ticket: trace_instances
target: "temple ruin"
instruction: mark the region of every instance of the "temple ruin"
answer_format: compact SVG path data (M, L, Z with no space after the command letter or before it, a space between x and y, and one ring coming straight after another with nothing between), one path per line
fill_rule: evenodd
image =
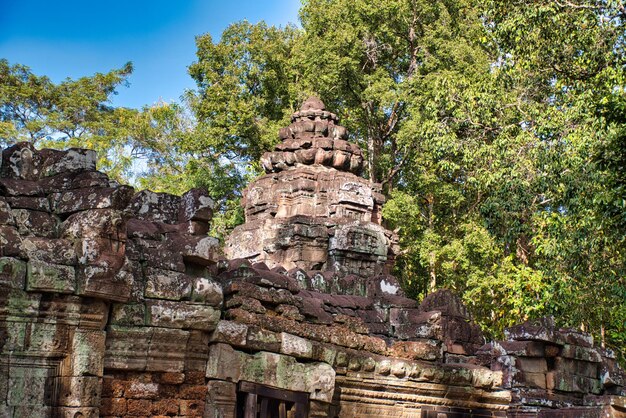
M208 236L214 203L205 191L196 188L180 196L142 191L118 184L96 170L96 153L85 149L39 150L24 142L3 150L0 165L0 417L141 417L270 418L338 417L347 418L626 417L624 374L612 352L595 346L592 336L572 329L559 329L547 318L506 329L506 341L487 341L457 296L445 289L429 295L420 303L406 297L390 271L398 250L396 237L381 224L381 208L385 200L380 187L359 176L364 161L360 148L347 141L346 130L320 100L311 97L292 117L292 123L278 133L282 141L261 159L266 174L251 183L243 193L246 222L235 229L221 250L218 240Z

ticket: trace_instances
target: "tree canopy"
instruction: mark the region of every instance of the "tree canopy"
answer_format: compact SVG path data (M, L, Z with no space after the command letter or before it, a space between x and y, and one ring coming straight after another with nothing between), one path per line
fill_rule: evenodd
M231 24L217 41L207 34L196 38L197 58L188 69L198 88L187 93L180 104L158 104L139 110L108 107L107 98L124 82L132 67L55 84L22 66L0 61L0 137L6 142L25 139L42 146L87 146L99 150L106 169L119 176L136 175L140 184L156 190L179 192L194 186L206 186L222 205L215 227L222 234L242 220L237 202L241 188L260 171L257 159L278 141L277 133L305 97L315 93L337 114L367 155L367 177L382 184L388 200L383 213L388 226L398 231L402 248L396 271L409 295L419 298L442 286L459 292L485 330L498 336L506 326L539 316L554 315L565 325L585 328L609 346L620 348L626 340L626 173L625 8L620 1L386 0L303 0L299 26L276 27L244 21ZM144 173L132 173L132 157L140 154L148 163Z

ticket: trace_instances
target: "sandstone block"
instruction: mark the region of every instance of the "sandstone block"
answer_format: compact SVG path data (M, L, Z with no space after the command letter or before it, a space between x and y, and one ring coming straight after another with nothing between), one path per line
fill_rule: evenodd
M0 225L0 256L21 256L21 244L22 238L19 234L16 228L12 226L6 226Z
M601 355L597 349L565 344L561 351L561 357L573 359L595 363L598 363L602 361Z
M35 235L35 236L52 238L56 236L58 225L59 225L58 218L46 212L38 211L34 211L26 209L12 209L12 215L19 233L22 235Z
M11 289L25 289L27 266L26 262L10 257L0 257L0 287L3 287Z
M145 296L149 298L173 300L178 300L189 299L191 295L194 278L182 273L147 267L145 274L146 283L145 288Z
M335 371L330 365L323 363L297 363L293 357L267 352L260 352L253 355L241 354L241 374L240 379L246 381L260 383L284 389L307 392L311 394L309 398L329 403L331 402L335 383Z
M36 371L22 375L15 375L13 369L11 374L8 378L8 390L6 402L8 406L17 407L26 407L31 406L36 407L45 405L46 401L45 392L46 394L46 376Z
M564 392L588 393L599 394L601 391L601 384L599 379L592 378L554 371L546 373L547 388L551 390L558 390Z
M389 354L394 357L418 360L417 359L433 361L436 360L441 359L443 355L440 342L432 340L427 340L423 341L397 341L393 343L389 350Z
M282 343L281 334L266 330L256 326L250 326L248 329L246 345L248 349L259 351L266 351L279 352Z
M225 417L236 416L236 402L237 398L236 393L236 386L234 383L221 381L218 380L208 381L208 393L205 407L204 416L215 417Z
M533 372L519 371L515 375L513 386L546 389L546 373L537 373Z
M211 342L219 342L242 347L246 345L248 329L247 325L232 321L220 320L217 325L211 336Z
M555 357L554 368L559 371L561 371L572 374L576 374L582 376L594 378L598 378L599 374L600 363L596 363L560 357Z
M129 259L146 262L150 267L181 272L185 272L185 266L182 254L178 251L173 250L170 244L166 242L138 239L127 242L127 255Z
M133 238L137 238L151 240L160 240L163 231L156 223L151 221L132 218L127 221L127 233L128 237Z
M216 307L221 306L224 297L221 285L212 279L202 277L200 278L195 278L193 284L191 300L197 302L201 302Z
M126 237L125 232L125 225L123 219L122 212L111 209L96 209L92 210L87 210L76 213L67 218L63 223L61 227L61 237L75 241L85 238L92 238L94 239L102 237L118 241L124 241Z
M546 359L544 358L533 358L519 357L515 359L515 367L520 370L524 372L537 373L546 373L548 369Z
M190 336L190 332L168 328L153 328L153 332L149 346L146 370L150 371L167 372L181 372L184 370L188 341Z
M206 377L210 379L215 379L237 383L240 379L241 367L242 367L240 354L233 349L230 345L219 343L217 344L212 344L209 349L209 355L206 372Z
M99 407L102 382L102 379L98 377L55 377L53 383L55 397L59 406L78 407Z
M146 190L136 193L127 207L135 214L138 219L162 222L170 224L177 223L180 211L181 201L180 197L164 193L157 193Z
M127 370L144 371L146 367L148 353L153 332L153 328L145 327L130 327L110 325L107 330L105 360L104 358L105 369L112 369Z
M120 210L126 208L134 192L133 188L129 186L121 186L117 187L77 189L51 194L52 209L55 213L64 215L81 211L97 209L116 209Z
M113 303L111 309L111 318L110 323L113 325L128 325L143 326L145 323L146 308L144 303Z
M220 311L209 306L189 303L181 303L165 301L149 301L147 304L147 324L154 326L169 328L190 329L195 329L209 331L215 329L220 317Z
M30 260L27 265L27 284L26 289L29 291L35 291L59 293L73 293L76 289L76 277L74 267L56 264L47 263L39 261Z
M61 173L81 171L92 171L96 170L97 155L94 150L75 148L71 148L63 151L50 149L46 149L39 151L41 162L41 171L40 176L44 177L53 176Z
M103 377L105 342L106 335L104 331L86 330L76 329L70 339L71 341L70 345L71 353L62 361L60 369L60 376L66 377L79 376L84 376Z
M104 188L116 186L117 184L110 180L106 174L96 171L76 171L74 172L65 172L52 176L42 178L38 183L45 194L51 194L72 189L99 188Z
M46 197L24 196L19 196L15 197L5 197L6 201L11 208L16 209L27 209L37 211L49 212L51 209L49 201ZM0 207L0 213L2 210Z
M19 142L3 150L2 153L0 167L0 176L17 179L36 180L39 178L41 161L39 154L30 142Z
M47 263L69 265L75 265L77 261L76 253L72 242L65 239L59 239L32 237L23 237L21 245L22 252L28 259Z
M312 342L303 338L288 333L282 332L280 338L281 344L280 349L280 353L287 355L293 356L297 358L303 358L308 359L313 358L313 346Z
M3 225L14 225L14 220L11 211L11 207L6 201L7 198L3 197L0 197L0 226Z
M26 180L6 178L0 178L0 195L9 196L42 196L44 192L38 182Z
M183 259L190 262L202 265L210 266L215 264L218 258L219 250L219 242L217 239L210 237L195 236L176 234L168 234L167 239L168 251L182 255Z
M207 222L212 219L215 202L210 197L205 189L196 188L188 191L181 197L179 217L178 218L180 222L189 221L202 221Z
M77 271L77 279L78 287L77 294L115 301L124 302L130 299L132 275L126 270L122 269L118 260L114 260L110 265L102 259L97 265L78 266Z

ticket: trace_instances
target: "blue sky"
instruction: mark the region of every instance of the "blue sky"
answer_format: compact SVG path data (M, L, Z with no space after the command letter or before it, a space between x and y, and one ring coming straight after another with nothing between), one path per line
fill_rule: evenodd
M55 83L67 77L76 78L121 67L128 61L132 61L135 69L129 80L131 86L118 88L119 94L113 97L112 104L118 106L137 107L163 100L168 101L177 100L186 88L194 88L194 83L187 73L187 66L195 60L195 36L209 32L216 41L229 23L245 19L254 22L265 20L268 24L281 25L296 23L299 0L203 0L149 0L104 1L92 0L0 0L0 58L29 66L36 75L48 75Z

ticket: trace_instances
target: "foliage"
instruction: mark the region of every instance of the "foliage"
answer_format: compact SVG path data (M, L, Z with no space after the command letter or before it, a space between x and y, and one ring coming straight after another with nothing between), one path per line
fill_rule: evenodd
M67 79L57 84L53 83L48 77L34 75L28 67L19 64L11 65L3 58L0 62L0 143L4 146L17 141L28 141L38 146L61 148L80 146L98 151L100 165L114 177L120 179L129 173L132 163L132 154L129 149L128 137L122 133L126 126L124 122L131 110L114 108L106 104L117 87L125 83L133 68L130 62L123 67L104 74L98 73L89 77L83 77L76 80Z
M388 200L383 212L388 227L398 231L402 250L395 270L412 296L419 298L442 286L459 292L483 328L493 336L500 336L505 326L552 313L565 325L585 328L609 346L620 348L626 341L626 138L625 41L626 9L619 1L437 0L381 0L375 4L362 0L304 0L300 13L301 28L239 22L230 25L216 42L208 34L197 37L197 60L188 68L198 90L187 93L181 105L160 103L138 111L105 106L109 96L126 79L131 67L55 84L23 67L0 61L0 137L6 142L25 138L43 146L87 146L98 150L105 168L118 178L135 176L142 187L177 193L196 186L207 187L221 206L212 233L223 236L243 219L238 201L242 187L261 171L256 160L277 142L277 129L288 124L290 115L308 94L317 94L338 116L367 154L367 177L383 184ZM133 158L141 155L145 170L140 174Z
M212 134L194 148L221 149L247 163L275 142L274 133L306 93L319 94L367 152L367 176L384 184L389 200L383 211L387 224L399 232L402 249L397 270L410 293L418 298L440 286L460 291L482 325L497 336L506 325L549 313L563 317L563 324L586 327L614 344L624 340L623 263L625 222L623 106L623 12L618 3L503 2L385 0L374 5L366 1L305 0L300 14L302 29L269 27L245 22L231 25L217 44L205 35L198 40L198 60L190 69L199 86L193 109ZM596 304L584 303L593 292Z

